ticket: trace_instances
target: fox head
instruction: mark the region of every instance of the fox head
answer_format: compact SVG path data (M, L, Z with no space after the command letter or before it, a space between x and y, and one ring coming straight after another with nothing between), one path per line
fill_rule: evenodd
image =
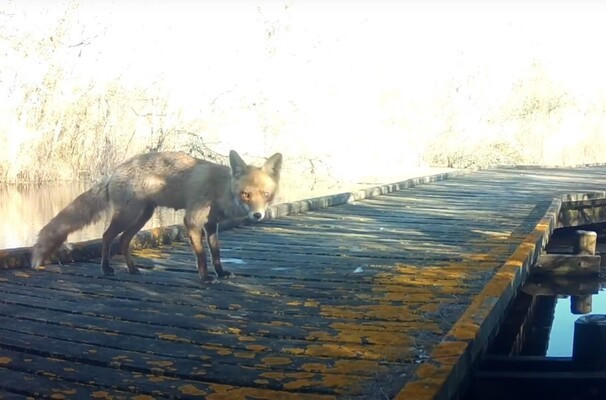
M265 217L265 213L268 206L273 200L278 188L282 163L282 155L277 153L268 158L261 167L252 166L245 163L236 151L231 150L229 156L232 177L231 184L231 189L236 202L242 209L246 211L249 219L260 221Z

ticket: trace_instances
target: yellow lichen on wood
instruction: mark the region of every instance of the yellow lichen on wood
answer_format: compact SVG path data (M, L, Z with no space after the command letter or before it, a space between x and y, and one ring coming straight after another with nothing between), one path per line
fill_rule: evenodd
M91 394L91 397L95 399L102 399L111 400L113 397L111 394L105 391L96 391Z
M250 344L245 346L247 350L249 350L255 352L263 352L268 350L269 348L269 347L262 345L254 344Z
M370 371L377 373L384 372L388 370L387 366L379 364L377 361L359 360L337 360L334 365L328 371L332 373L347 375L356 375L368 373Z
M475 339L479 330L479 326L476 324L471 322L467 322L459 320L460 321L454 325L450 332L453 337L459 340L471 340Z
M371 329L360 324L346 323L333 323L329 327L337 333L325 331L314 331L310 332L306 339L316 341L330 341L346 343L367 344L381 344L393 346L406 346L410 345L411 341L408 335L399 330L395 331L382 329L384 330Z
M149 259L167 259L168 255L159 248L149 247L144 248L132 249L132 256Z
M174 362L170 361L147 361L147 364L151 366L159 367L163 368L170 367L174 365Z
M264 390L264 389L236 387L225 385L216 384L210 386L213 393L209 393L205 398L208 400L246 400L255 399L260 400L264 399L271 400L331 400L336 398L334 396L326 395L319 395L303 393L293 393L284 391Z
M463 341L452 341L450 342L442 342L438 344L432 353L432 357L439 359L449 357L457 357L461 355L466 350L469 345L469 342Z
M251 352L247 352L238 351L234 352L234 356L238 358L247 359L253 359L256 357L256 353Z
M261 359L261 361L264 365L268 367L275 366L288 365L292 364L292 359L285 357L265 357Z
M178 389L182 394L192 396L206 396L208 393L205 391L198 388L192 384L189 384L181 386Z
M374 304L376 305L352 306L320 306L320 315L333 318L356 319L375 319L379 318L385 320L395 321L408 320L412 318L408 306L404 305Z
M318 363L307 363L300 366L303 371L312 372L317 372L321 373L326 371L328 368L328 366L324 364Z
M309 345L303 350L303 354L315 357L347 358L357 358L375 360L383 359L390 360L399 359L399 354L390 354L380 351L379 352L375 351L370 347L352 345L342 344L319 344L317 345Z
M293 323L285 321L271 321L270 324L274 326L279 326L292 327L293 325Z
M405 389L399 392L392 400L433 400L439 391L441 387L441 382L434 382L423 380L418 381L414 381L406 385Z
M165 340L170 341L185 343L191 343L191 340L189 339L178 337L177 335L164 333L156 332L156 336L161 339Z

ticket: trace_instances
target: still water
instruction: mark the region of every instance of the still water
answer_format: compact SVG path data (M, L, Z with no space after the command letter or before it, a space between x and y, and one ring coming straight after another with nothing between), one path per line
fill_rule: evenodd
M549 338L546 356L551 357L568 357L572 356L573 341L574 333L574 322L583 315L571 313L571 296L558 299L555 306L554 317ZM602 290L592 296L592 307L591 312L584 315L599 314L606 314L606 282L602 282Z
M39 185L0 186L0 249L21 247L34 245L38 231L52 218L82 192L91 186L87 183L71 183L67 184ZM153 227L177 224L181 224L183 219L183 211L177 211L163 208L157 210L152 218L143 229L148 229ZM67 241L72 242L100 238L109 221L108 213L98 222L70 235Z
M53 217L81 193L91 188L89 183L66 183L68 184L38 185L0 185L0 249L30 246L34 244L39 230ZM276 203L287 202L359 189L380 184L378 180L374 182L362 183L343 183L321 182L309 187L298 182L291 184L283 183L276 199ZM172 209L158 208L151 219L143 229L148 229L159 226L182 224L184 214L184 210L176 211ZM68 238L68 243L100 238L109 223L110 217L108 213L98 222L72 234ZM425 173L409 173L405 178L429 174ZM437 168L436 172L443 172Z
M31 185L0 185L0 249L30 246L34 244L38 231L63 208L82 192L90 188L90 183L67 183L65 184ZM289 202L321 196L351 191L383 184L389 182L399 182L407 179L452 171L452 169L427 167L411 167L397 174L377 176L368 176L352 177L346 180L337 180L331 177L314 176L313 179L309 178L283 176L275 203ZM182 224L184 212L168 209L158 208L152 218L143 229L176 224ZM97 223L70 235L67 242L74 242L100 238L109 221L108 214Z

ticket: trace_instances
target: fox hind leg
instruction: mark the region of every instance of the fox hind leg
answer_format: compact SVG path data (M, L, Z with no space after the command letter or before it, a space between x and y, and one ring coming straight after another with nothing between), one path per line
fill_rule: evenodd
M134 264L131 257L131 251L130 244L133 238L152 217L156 207L154 203L147 203L136 221L125 229L120 238L120 248L125 260L129 274L139 274L140 272L138 268Z
M116 210L113 215L110 224L103 235L102 244L101 268L104 275L114 275L114 269L109 265L111 245L116 236L126 230L130 225L134 225L132 221L136 221L140 215L142 206L139 204L130 204L129 208Z

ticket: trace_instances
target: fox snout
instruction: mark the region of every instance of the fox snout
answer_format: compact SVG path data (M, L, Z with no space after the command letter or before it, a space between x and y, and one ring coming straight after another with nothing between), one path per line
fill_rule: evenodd
M248 220L249 219L255 221L261 221L265 216L265 207L260 209L258 208L253 208L249 206L251 205L245 204L244 205L245 210L246 208Z
M235 199L236 202L246 214L248 219L254 221L261 221L266 215L267 208L273 198L273 194L264 191L242 190Z

